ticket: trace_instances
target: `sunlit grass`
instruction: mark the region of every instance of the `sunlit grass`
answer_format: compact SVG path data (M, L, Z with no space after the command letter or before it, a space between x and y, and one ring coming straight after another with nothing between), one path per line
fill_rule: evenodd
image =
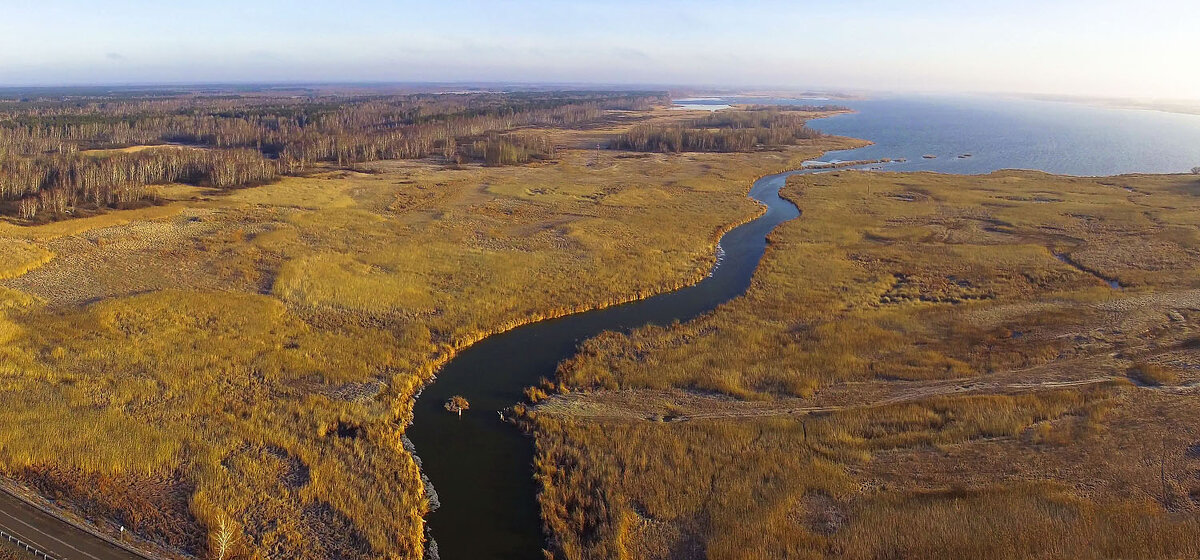
M1194 234L1200 209L1189 175L1067 179L1034 172L1002 172L980 177L841 172L794 177L782 194L800 206L804 216L777 229L747 294L690 323L604 334L583 343L579 355L561 366L551 391L580 392L527 415L538 441L542 507L556 558L1183 558L1197 555L1194 468L1194 395L1161 392L1197 376L1191 355L1200 237ZM621 402L620 413L571 415L576 410L603 410L607 403ZM681 394L679 407L661 403ZM819 412L789 412L828 404Z
M0 238L0 280L11 278L22 275L50 261L55 256L52 252L32 243L18 240Z
M619 152L559 149L555 160L525 167L444 167L428 162L382 162L361 166L365 172L332 171L223 194L200 188L163 187L164 205L27 227L0 224L0 237L29 240L60 252L57 258L6 283L0 295L0 360L0 396L30 402L6 426L21 426L22 434L0 434L0 465L7 474L87 509L89 515L122 520L135 534L202 555L206 532L227 518L242 532L240 555L262 558L416 558L423 549L424 485L402 438L416 392L456 350L485 336L529 321L648 296L695 282L708 273L719 233L760 211L744 194L758 175L794 167L828 149L851 147L849 140L826 139L785 151L750 154L629 157ZM56 420L39 425L31 419L53 414ZM39 438L59 438L57 444L38 447ZM66 434L71 424L94 426ZM551 131L566 138L579 131Z
M896 519L859 517L856 508L882 510L881 503L905 502L886 493L865 495L852 472L871 460L872 454L900 448L961 443L1018 433L1041 420L1085 413L1092 406L1109 406L1110 391L1104 389L1083 393L1063 392L1017 397L953 397L878 408L852 409L829 415L732 420L694 420L682 424L614 421L587 423L557 416L537 415L539 479L544 487L540 499L557 555L564 558L663 558L689 550L705 558L749 558L836 557L853 547L904 550L904 545L873 537L872 527L894 526ZM982 550L1007 546L983 532ZM907 540L938 550L921 532ZM940 523L926 518L909 523Z

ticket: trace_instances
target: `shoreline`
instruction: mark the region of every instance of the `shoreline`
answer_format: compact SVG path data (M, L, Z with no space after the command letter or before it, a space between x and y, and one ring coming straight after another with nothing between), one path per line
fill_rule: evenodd
M700 284L715 273L721 266L723 259L718 259L715 253L725 235L741 226L751 223L763 217L770 209L766 202L756 200L760 210L744 220L727 224L715 232L710 239L708 266L670 288L650 293L639 292L624 299L592 306L579 306L571 308L563 308L518 320L510 321L487 333L480 333L452 347L428 367L428 381L421 387L413 401L412 413L406 425L405 439L411 442L408 438L408 430L416 421L416 403L429 387L437 383L444 369L467 349L486 339L545 321L596 312L671 294ZM811 168L801 163L800 167L785 162L778 165L770 171L753 176L743 194L753 199L752 190L762 179L775 175L783 175L794 172L817 171L825 168ZM421 523L428 540L427 547L437 549L436 538L432 536L428 515L437 508L430 508ZM436 483L432 481L427 470L422 465L421 474L427 485L422 491L426 497L437 495ZM850 149L869 145L868 141L837 136L841 141L854 144ZM410 443L412 447L410 452L421 465L425 464L416 445ZM523 404L518 400L509 404L510 407ZM531 435L521 430L523 439ZM769 244L769 239L763 238L764 247ZM527 389L529 385L524 383L519 390ZM855 162L847 162L843 167L852 166ZM785 202L794 206L792 202L779 197ZM830 152L835 150L824 150L822 156Z

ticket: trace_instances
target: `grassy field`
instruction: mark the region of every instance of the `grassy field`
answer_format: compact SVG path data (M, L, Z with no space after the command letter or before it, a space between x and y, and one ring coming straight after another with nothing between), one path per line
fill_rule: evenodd
M0 239L0 279L10 279L24 274L48 262L54 257L53 253L35 244L15 239Z
M748 294L693 322L588 340L527 417L537 437L542 507L556 558L1190 558L1200 554L1200 423L1194 413L1200 381L1200 289L1199 184L1195 176L1060 177L1012 170L979 177L845 172L793 177L783 194L801 208L804 216L777 229Z
M708 272L719 233L761 211L744 196L754 178L857 143L837 138L814 139L786 149L737 154L641 154L584 148L642 122L666 122L685 117L674 111L614 115L609 127L543 131L560 145L554 160L520 167L447 166L431 161L378 162L283 179L271 185L232 191L177 185L159 187L159 206L31 226L0 224L0 426L0 471L106 525L118 521L167 556L205 555L210 533L225 519L238 529L238 558L420 558L424 516L428 506L418 470L402 439L415 393L456 350L482 337L528 321L655 294L696 281Z

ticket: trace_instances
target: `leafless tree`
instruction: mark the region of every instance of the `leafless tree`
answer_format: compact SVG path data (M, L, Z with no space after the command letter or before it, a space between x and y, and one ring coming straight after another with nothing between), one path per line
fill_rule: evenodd
M31 197L27 197L20 200L18 204L20 216L24 219L29 220L35 218L38 208L38 199Z
M222 518L218 526L218 530L213 536L213 550L215 551L217 560L225 560L237 540L237 533L226 518Z
M78 209L105 208L144 201L153 196L148 186L180 182L224 189L267 183L282 175L302 172L315 161L348 165L376 160L423 158L437 153L452 161L480 161L490 165L516 165L555 157L554 145L546 138L517 130L533 126L567 127L595 121L613 109L642 109L666 102L666 95L634 92L555 92L551 93L444 95L368 95L361 97L308 100L267 96L230 99L188 96L166 99L103 98L89 101L43 99L32 105L0 106L0 208L31 220L44 212L60 217ZM114 149L137 145L157 147L129 152Z

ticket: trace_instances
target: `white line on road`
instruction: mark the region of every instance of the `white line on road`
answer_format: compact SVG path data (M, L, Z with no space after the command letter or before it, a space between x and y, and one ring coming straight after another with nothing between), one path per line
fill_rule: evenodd
M102 559L85 551L81 550L65 541L47 533L4 511L0 511L0 515L3 515L16 522L59 543L75 551L84 556L97 560L102 560Z

